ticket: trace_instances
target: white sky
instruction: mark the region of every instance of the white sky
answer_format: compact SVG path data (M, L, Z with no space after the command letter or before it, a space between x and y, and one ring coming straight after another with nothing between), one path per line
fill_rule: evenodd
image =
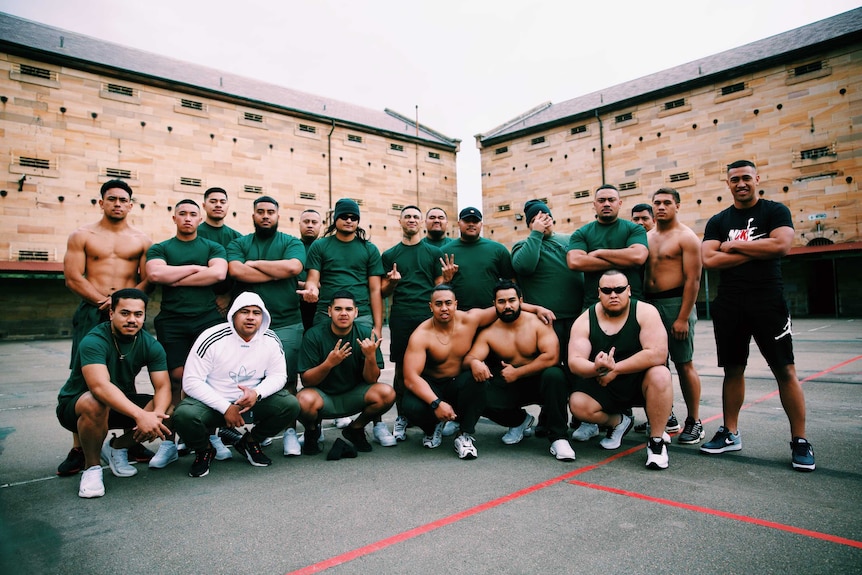
M557 103L752 42L858 7L861 0L687 0L656 2L646 0L562 1L460 0L318 0L312 1L268 0L0 0L0 11L132 47L379 110L390 108L412 118L418 105L420 122L450 137L462 140L458 161L459 207L481 204L480 160L474 137L546 101Z

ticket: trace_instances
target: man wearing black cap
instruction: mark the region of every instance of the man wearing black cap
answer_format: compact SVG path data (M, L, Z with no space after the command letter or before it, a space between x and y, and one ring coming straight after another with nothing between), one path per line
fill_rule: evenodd
M253 223L255 231L232 242L227 250L230 275L237 281L239 290L257 293L264 302L271 317L270 327L282 342L287 371L287 389L295 395L297 388L297 359L304 330L299 304L297 277L303 269L305 258L305 248L300 240L293 236L278 231L279 205L275 199L268 196L261 196L253 202ZM284 433L284 455L301 455L300 447L295 430L294 421Z
M443 249L444 253L454 256L452 263L460 270L470 270L456 272L451 283L458 300L460 309L464 311L475 308L486 308L494 301L494 286L499 279L512 279L514 275L509 252L503 245L498 242L481 237L482 223L482 214L476 207L466 207L459 214L460 238L449 243Z

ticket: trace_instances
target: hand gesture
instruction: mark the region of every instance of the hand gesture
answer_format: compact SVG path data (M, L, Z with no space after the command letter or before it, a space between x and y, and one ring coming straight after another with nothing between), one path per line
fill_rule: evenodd
M608 353L601 351L595 356L594 364L597 374L597 378L596 378L600 385L605 386L616 377L614 372L615 364L614 355L615 351L615 347L612 347Z
M310 286L309 287L307 283L305 289L299 289L295 291L305 302L310 303L317 303L319 295L319 290L314 286Z
M342 345L342 339L339 339L336 343L332 351L329 352L326 360L332 368L339 365L346 359L352 355L352 348L349 342L344 342Z
M506 383L513 383L517 381L518 377L516 372L516 368L509 364L505 362L501 362L503 368L501 372L501 375Z
M459 267L455 262L455 254L445 254L440 260L442 267L442 275L445 283L450 283L458 271Z
M244 393L241 397L233 402L235 404L240 407L240 413L244 413L250 410L257 402L258 395L257 392L245 385L238 385L238 388Z
M361 340L357 337L357 341L361 348L363 354L366 359L376 359L376 350L380 347L382 340L376 333L372 332L370 337Z
M552 228L553 224L553 219L548 213L540 212L533 220L530 225L530 229L533 231L539 231L544 234Z
M144 411L136 418L136 425L133 429L133 437L136 442L148 441L152 441L157 438L164 439L166 435L170 435L170 430L164 425L163 420L169 418L164 412Z
M473 360L470 365L474 380L481 383L490 380L492 376L490 370L484 362L479 360Z
M392 269L386 275L388 281L393 283L397 283L402 277L400 273L397 269L397 264L393 263Z

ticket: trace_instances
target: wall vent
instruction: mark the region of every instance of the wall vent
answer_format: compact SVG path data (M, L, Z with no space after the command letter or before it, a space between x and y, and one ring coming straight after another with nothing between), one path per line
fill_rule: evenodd
M198 187L202 187L202 180L198 178L180 177L180 184L186 186Z

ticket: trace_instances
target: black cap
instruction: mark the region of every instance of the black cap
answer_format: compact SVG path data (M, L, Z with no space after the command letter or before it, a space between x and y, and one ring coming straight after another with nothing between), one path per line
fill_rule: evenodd
M482 213L477 208L473 207L466 207L460 211L459 216L459 220L465 219L469 217L473 217L482 222Z

